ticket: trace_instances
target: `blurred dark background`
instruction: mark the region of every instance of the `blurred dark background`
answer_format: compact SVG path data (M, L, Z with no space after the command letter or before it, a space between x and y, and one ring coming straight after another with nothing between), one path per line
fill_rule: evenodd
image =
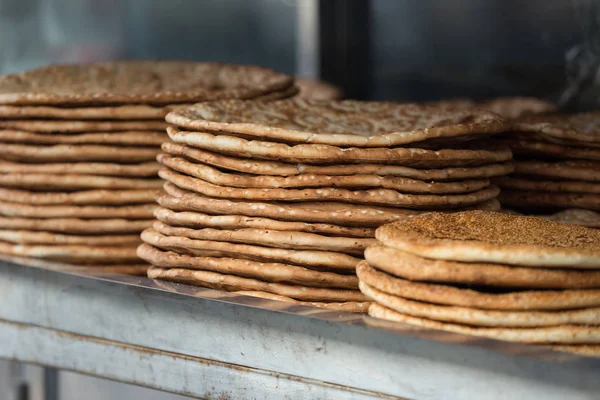
M599 6L597 0L451 0L48 0L0 0L0 73L14 72L53 62L127 58L211 60L265 65L284 72L326 79L343 87L349 97L392 100L425 100L461 96L484 98L506 95L536 95L588 108L597 106L597 77Z

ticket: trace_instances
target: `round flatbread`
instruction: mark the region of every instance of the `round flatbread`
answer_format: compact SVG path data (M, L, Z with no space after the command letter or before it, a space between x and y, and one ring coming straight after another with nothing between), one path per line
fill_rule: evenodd
M441 322L412 316L395 311L375 303L369 307L369 315L373 317L378 318L415 325L426 328L443 330L461 334L485 337L493 339L515 342L538 343L597 343L600 339L600 330L597 326L563 325L548 327L524 328L494 328L470 326Z
M568 209L549 215L544 215L538 216L551 221L579 225L594 228L600 228L600 213L589 210L579 209Z
M178 268L216 272L224 274L257 279L265 282L298 284L313 287L352 289L358 288L358 278L354 275L343 275L330 272L316 271L294 265L278 263L266 263L240 259L208 257L195 257L168 251L161 251L147 244L143 244L138 247L137 254L141 258L154 266L165 268Z
M380 227L376 232L376 238L385 245L428 258L467 262L482 262L548 268L567 268L600 269L600 231L583 227L552 222L533 217L518 216L486 211L467 211L456 213L429 213L406 217L397 222Z
M43 174L45 173L33 174L7 173L5 174L0 174L0 187L19 188L41 190L71 190L94 189L160 189L163 184L160 179L153 179L106 177L93 175L57 174Z
M600 161L600 148L592 148L569 146L543 142L539 141L535 141L515 139L503 139L502 143L510 147L514 154L518 156L535 157L544 157L560 159L574 159Z
M479 143L463 144L464 149L431 150L418 148L367 148L349 147L345 148L328 145L316 144L308 144L290 145L282 143L254 140L250 141L242 138L222 134L216 135L205 132L184 132L169 126L167 133L174 142L210 151L241 157L264 159L294 163L324 164L357 163L375 163L399 165L426 168L464 167L478 166L508 161L512 159L512 152L505 145L491 146L485 146Z
M507 176L494 179L494 183L503 189L509 189L512 191L536 191L556 193L572 193L583 194L587 193L592 194L600 194L600 182L597 183L584 181L556 181L536 180L519 177Z
M168 125L162 121L74 121L52 120L0 120L0 129L5 130L14 130L43 133L53 133L57 132L70 133L84 133L97 132L101 133L110 132L135 131L164 131Z
M434 282L455 284L505 288L574 289L583 289L600 288L600 271L584 271L540 268L528 268L486 263L469 263L441 260L428 259L393 248L378 245L368 247L365 252L365 259L372 267L392 275L412 281Z
M5 130L0 130L0 143L35 144L108 144L132 146L149 146L156 147L169 140L168 136L165 132L143 131L103 132L86 133L78 134L41 134L32 132L17 130Z
M304 164L288 164L280 162L233 157L166 141L162 146L163 152L170 155L228 170L257 175L289 176L302 175L330 175L335 176L364 175L395 176L430 181L450 181L470 179L486 179L491 177L507 175L515 170L511 161L498 164L492 164L471 168L419 169L395 165L373 164L312 165Z
M140 261L136 254L136 246L134 245L127 247L88 245L42 245L14 244L0 241L0 253L9 255L44 259L75 264L84 264L135 263L139 264Z
M539 132L549 136L584 143L591 143L600 144L600 112L590 112L588 113L582 113L567 115L558 115L528 116L520 119L516 123L516 129L523 132Z
M575 310L557 311L506 311L484 310L473 308L437 305L424 302L419 302L388 294L361 282L360 289L366 296L372 299L378 304L402 314L444 322L461 324L482 327L515 327L520 328L524 327L533 328L562 325L600 325L600 307L587 308Z
M119 274L139 276L147 276L147 269L151 266L142 264L142 265L134 265L93 265L75 266L73 267L75 272L79 272L83 270L91 270L95 273L100 272L104 274Z
M366 261L361 261L355 268L360 281L386 293L418 301L443 305L448 305L489 310L513 310L517 311L538 310L565 310L600 306L600 290L596 289L561 290L530 290L502 292L486 292L446 285L411 281L399 278L374 269Z
M361 256L368 246L376 243L376 239L371 239L340 237L334 237L302 232L253 229L252 228L231 230L215 229L211 228L195 229L169 226L157 220L153 225L154 231L167 236L175 236L201 240L208 240L238 243L298 250L318 250L338 252Z
M190 270L178 268L166 269L155 267L148 268L148 277L154 279L159 279L215 289L229 291L243 291L247 290L268 292L285 296L300 300L315 301L348 302L346 301L363 302L367 300L365 296L358 290L322 288L318 288L278 283L269 283L254 279L222 274L209 271Z
M6 75L0 78L0 104L11 105L46 105L141 104L164 104L187 103L232 98L248 99L287 89L293 85L293 78L262 67L181 61L120 61L85 64L66 64L43 67L18 74Z
M9 162L9 161L0 160L0 170L6 173L13 173L36 174L40 173L55 174L68 174L99 175L125 177L133 176L138 177L156 177L161 165L153 161L144 163L136 164L95 163L91 162L67 163L46 163L38 164Z
M0 215L8 217L43 218L90 218L97 219L104 218L147 219L151 219L156 206L153 204L114 206L58 205L29 205L3 201L0 201Z
M406 215L419 214L419 211L400 208L395 208L332 202L326 202L270 203L266 202L218 199L207 197L181 189L167 182L164 187L166 194L159 194L157 201L164 207L176 211L195 211L214 215L235 214L251 217L264 217L287 221L297 221L315 223L328 223L354 227L377 227L383 224L400 218ZM499 203L495 200L474 206L483 209L499 209Z
M509 127L507 121L495 114L477 109L465 109L447 110L434 105L389 103L383 102L364 102L352 100L338 101L313 101L299 98L289 100L264 103L235 100L228 100L206 103L199 103L184 109L179 109L168 114L165 119L170 123L193 131L224 132L234 135L294 143L315 144L349 147L388 147L404 145L431 139L486 136L506 131Z
M253 291L246 290L242 291L235 291L234 293L239 295L262 298L263 299L272 300L289 303L297 305L320 308L332 311L337 311L357 313L367 313L369 308L370 302L325 302L303 301L299 301L286 296L260 291Z
M112 205L136 204L151 203L157 198L158 190L147 189L133 190L91 190L71 192L36 192L12 189L0 188L0 198L9 199L15 203L20 203L36 205L93 205L97 204Z
M314 100L339 100L343 98L343 93L341 89L327 82L305 77L296 77L295 82L300 91L298 95L299 98Z
M36 106L5 106L0 106L0 118L5 119L48 119L71 120L157 120L163 120L166 115L172 108L167 106L165 107L158 107L147 105L133 105L94 107L68 107Z
M555 104L545 100L531 97L502 97L477 103L477 107L483 108L508 118L513 119L532 114L544 114L556 111L557 107Z
M119 162L127 164L137 163L147 161L154 161L158 152L156 149L152 148L105 146L101 145L41 145L3 144L0 150L0 157L5 160L12 161L19 161L31 163L74 162L85 162L98 161Z
M600 162L577 160L570 160L551 162L545 162L532 160L526 161L515 161L515 174L519 175L540 177L556 179L576 180L583 181L600 182Z
M499 189L494 185L472 193L453 195L417 195L400 193L397 191L388 189L352 190L333 188L303 189L273 189L237 188L215 185L203 180L180 174L172 170L166 168L159 170L159 177L183 189L211 197L263 201L337 201L347 203L390 205L415 209L440 208L455 208L471 206L495 198L499 193Z
M535 212L539 212L542 210L558 210L568 208L579 208L600 211L600 194L596 193L565 193L519 190L503 190L499 197L502 204L515 208L523 210L529 210Z
M237 258L262 262L275 262L302 266L314 269L319 269L343 271L352 271L361 259L345 254L327 251L305 250L294 250L275 248L206 240L198 240L181 237L166 236L159 233L150 228L142 232L141 236L143 241L160 249L173 251L182 254L205 257L216 257Z
M326 235L335 237L340 236L345 237L368 238L374 238L375 232L374 228L347 227L332 224L318 223L312 223L289 221L281 221L268 218L250 217L242 215L211 215L198 212L187 211L179 212L173 211L159 206L155 211L154 215L160 221L173 226L180 226L197 229L202 228L231 229L271 229L279 231L290 231L303 232Z
M0 228L12 230L27 230L79 234L123 233L139 233L152 225L153 219L139 220L130 220L114 218L106 219L55 218L39 219L12 217L13 218L0 217Z
M195 177L215 185L245 188L273 189L280 188L306 188L319 187L354 188L368 188L372 187L389 189L404 193L453 194L471 193L488 187L490 183L488 179L471 180L450 182L436 182L397 177L384 177L376 175L362 175L342 176L307 174L303 174L287 177L275 176L238 174L228 173L204 164L190 162L183 158L170 156L165 154L159 154L156 159L163 165L175 171Z
M136 234L126 235L69 235L47 232L20 230L12 230L0 229L0 241L18 244L31 244L70 245L109 246L120 247L129 246L129 247L138 245L141 241L140 237Z

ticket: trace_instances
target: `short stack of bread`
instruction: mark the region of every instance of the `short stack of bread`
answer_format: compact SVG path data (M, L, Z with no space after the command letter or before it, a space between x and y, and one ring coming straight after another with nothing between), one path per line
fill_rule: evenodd
M484 144L481 140L509 129L503 117L485 111L449 110L434 106L348 101L311 101L293 99L266 103L231 100L205 103L172 112L167 117L171 142L165 143L158 159L163 167L159 174L165 180L164 191L159 197L154 226L144 232L138 254L155 267L148 270L151 277L331 308L365 312L367 304L359 288L354 266L363 258L363 250L374 241L374 229L384 223L427 210L451 210L469 208L498 208L497 190L488 179L512 172L511 153L507 148Z
M561 222L576 224L600 229L600 112L582 114L526 116L515 121L515 133L502 141L511 147L515 155L515 174L497 180L497 184L502 187L501 203L507 208Z
M159 166L155 159L162 143L168 140L164 118L168 111L177 105L221 98L284 98L297 92L291 77L262 68L206 63L137 61L78 65L61 65L46 67L19 74L0 77L0 254L46 259L77 265L86 265L107 271L145 275L148 266L136 256L140 232L152 224L156 195L163 184L157 175Z
M366 260L358 264L357 271L362 292L374 301L369 310L370 316L436 329L509 341L549 345L558 349L588 354L600 354L600 231L589 228L552 222L533 217L516 216L486 211L469 211L457 213L430 213L407 217L377 229L376 236L379 243L366 249Z

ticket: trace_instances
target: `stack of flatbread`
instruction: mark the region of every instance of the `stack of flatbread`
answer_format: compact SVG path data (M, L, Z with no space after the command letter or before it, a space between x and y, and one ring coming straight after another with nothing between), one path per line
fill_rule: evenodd
M140 232L152 224L156 195L162 184L158 176L159 165L155 159L162 143L168 140L164 116L173 106L199 101L226 98L284 98L296 92L292 78L263 68L205 63L177 62L118 62L84 65L61 65L42 68L19 74L0 77L0 253L53 260L74 264L84 264L111 271L145 274L147 267L136 255Z
M545 344L555 346L559 349L591 354L598 351L600 340L600 231L584 227L553 222L533 217L516 216L486 211L469 211L456 213L430 213L407 217L376 229L377 244L366 249L365 260L356 267L362 292L375 301L369 309L370 316L437 329L509 341Z
M516 133L504 141L511 147L517 159L515 165L515 173L509 177L498 178L497 184L502 187L501 201L506 207L522 212L536 214L556 221L600 228L600 112L581 114L537 116L528 116L515 121Z
M267 103L240 101L220 101L200 104L168 114L166 120L176 126L167 129L172 142L164 144L158 159L163 167L159 173L166 183L158 199L157 222L141 235L145 243L137 253L154 266L148 273L153 277L236 291L270 293L323 307L361 311L365 310L364 297L359 291L355 268L367 246L374 243L374 228L384 223L427 210L450 210L466 208L498 208L498 189L490 184L490 178L512 172L511 153L506 147L491 147L482 143L483 138L506 131L507 123L501 116L484 111L454 110L450 112L434 106L348 101L311 101L294 99Z

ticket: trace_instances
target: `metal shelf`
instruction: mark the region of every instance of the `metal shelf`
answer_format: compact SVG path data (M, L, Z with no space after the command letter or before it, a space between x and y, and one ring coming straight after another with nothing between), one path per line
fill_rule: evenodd
M70 268L36 262L34 267L29 260L0 262L0 344L0 357L78 372L200 398L239 399L253 398L262 399L377 399L400 398L423 399L498 399L502 398L593 399L600 393L600 360L552 352L536 346L517 345L422 329L375 320L365 316L321 310L183 285L160 283L144 278L115 275L102 275L83 268Z

